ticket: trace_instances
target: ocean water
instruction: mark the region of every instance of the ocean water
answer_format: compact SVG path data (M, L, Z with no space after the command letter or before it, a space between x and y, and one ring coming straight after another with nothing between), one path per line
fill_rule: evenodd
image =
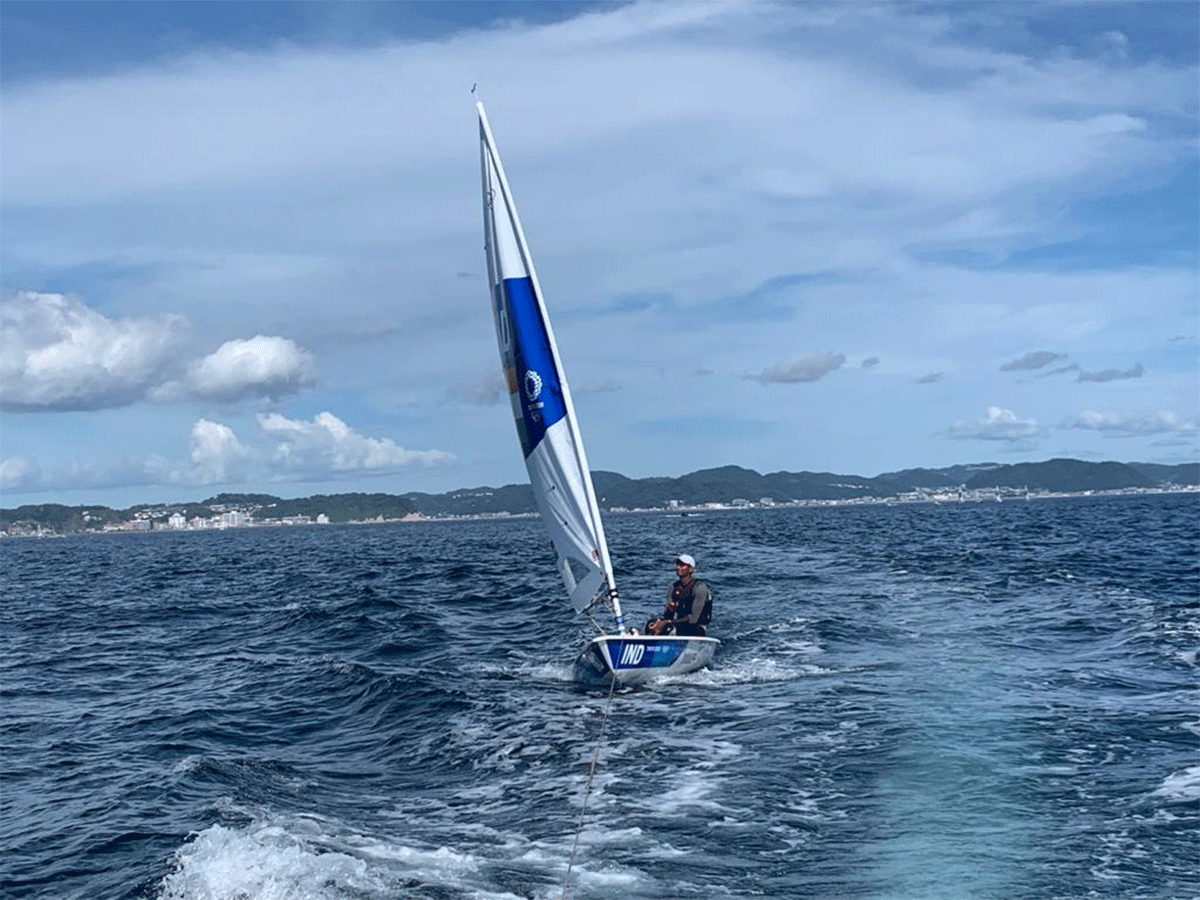
M711 670L615 695L581 692L570 683L571 661L588 632L561 602L545 536L535 519L105 536L3 542L0 680L0 892L5 897L184 900L450 900L458 898L862 898L866 900L1060 900L1200 897L1200 613L1200 504L1194 495L718 512L693 517L623 514L606 519L624 603L635 622L658 611L678 552L694 553L716 596L714 633L724 641Z

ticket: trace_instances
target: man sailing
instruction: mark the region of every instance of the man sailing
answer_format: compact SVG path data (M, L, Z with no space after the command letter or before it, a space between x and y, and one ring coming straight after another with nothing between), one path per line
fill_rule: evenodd
M669 588L667 601L662 616L647 623L646 632L656 635L674 634L680 636L706 636L706 627L712 620L712 594L706 583L694 577L695 561L691 555L681 554L675 558L676 581Z

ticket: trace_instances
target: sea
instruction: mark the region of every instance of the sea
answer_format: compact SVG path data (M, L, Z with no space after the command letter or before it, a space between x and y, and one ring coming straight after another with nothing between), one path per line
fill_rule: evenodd
M553 898L813 898L817 900L1191 900L1200 896L1200 495L1183 494L944 504L860 505L714 511L696 515L614 514L605 519L622 599L631 619L642 623L662 607L677 553L691 553L716 596L713 632L722 642L711 669L635 689L584 691L571 682L571 665L592 627L567 607L544 530L531 518L12 539L0 544L0 893L5 897L177 900L549 900Z

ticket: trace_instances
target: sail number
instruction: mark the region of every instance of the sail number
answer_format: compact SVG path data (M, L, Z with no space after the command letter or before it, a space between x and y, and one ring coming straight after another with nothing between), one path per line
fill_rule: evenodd
M624 644L621 656L618 666L636 666L641 662L645 652L645 644L630 642Z

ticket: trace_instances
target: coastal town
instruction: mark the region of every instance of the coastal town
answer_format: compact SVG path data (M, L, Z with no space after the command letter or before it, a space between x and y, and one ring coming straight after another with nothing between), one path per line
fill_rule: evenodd
M1139 496L1180 493L1200 493L1200 484L1170 484L1157 487L1135 487L1107 490L1057 491L1025 488L949 489L917 489L892 496L864 496L851 498L780 500L766 496L755 499L735 498L729 501L685 502L673 499L656 506L612 506L606 511L616 514L660 514L690 516L741 510L879 505L1011 503L1059 498ZM334 520L326 513L272 516L259 504L243 504L209 504L211 515L186 515L181 504L164 504L139 508L126 519L102 522L95 513L84 510L79 515L81 526L72 533L114 534L129 533L216 531L234 529L334 525ZM402 522L458 521L483 519L530 518L537 513L527 510L503 510L488 512L430 514L416 511L398 515L380 515L343 520L339 523L361 525ZM0 537L61 537L65 532L36 521L15 521L0 530Z

